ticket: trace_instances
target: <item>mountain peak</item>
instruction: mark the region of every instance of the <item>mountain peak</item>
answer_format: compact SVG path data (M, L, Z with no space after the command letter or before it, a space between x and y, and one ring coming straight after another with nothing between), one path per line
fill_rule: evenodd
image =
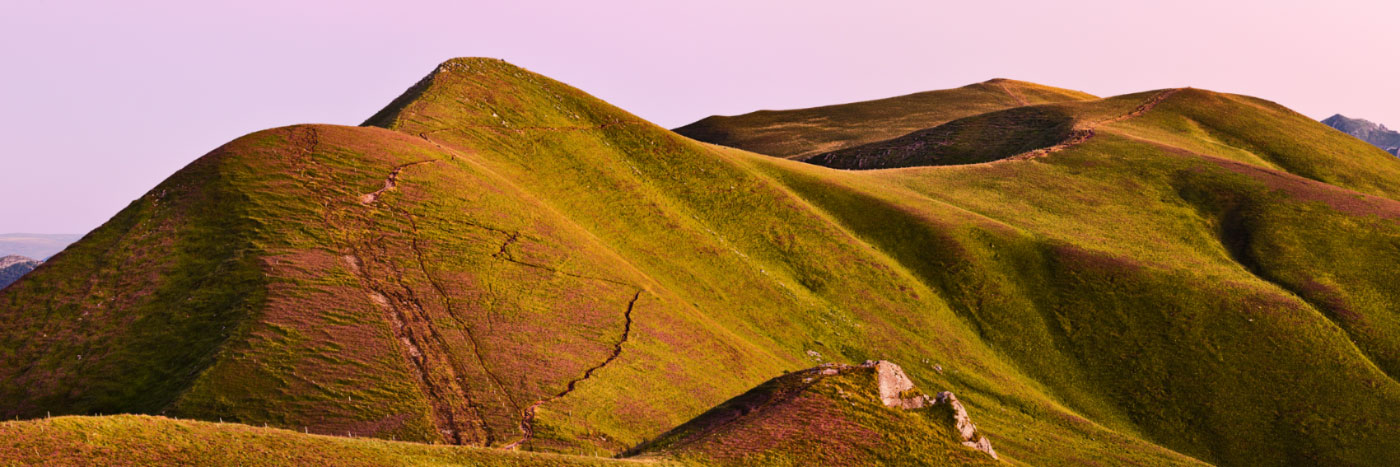
M468 129L493 132L530 129L596 127L625 120L632 123L642 123L639 119L580 90L499 59L472 57L448 59L361 125L404 131L412 134L450 129Z
M393 126L406 108L423 97L429 90L446 82L461 81L448 78L449 75L463 75L474 72L478 78L525 72L525 70L500 59L481 57L457 57L442 62L429 73L378 112L365 121L361 126L374 126L386 128Z

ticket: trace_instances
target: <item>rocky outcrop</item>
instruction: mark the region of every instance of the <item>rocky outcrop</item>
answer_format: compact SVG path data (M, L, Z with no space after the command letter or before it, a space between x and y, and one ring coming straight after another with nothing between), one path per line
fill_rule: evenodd
M979 432L971 420L965 408L952 392L945 391L938 394L934 401L934 405L947 405L953 413L954 427L962 441L962 445L987 453L994 459L998 458L988 439Z
M1349 118L1338 114L1321 121L1338 130L1351 135L1396 155L1400 155L1400 132L1392 130L1383 125L1363 119Z
M26 257L17 255L9 255L11 256L0 257L0 289L3 289L37 267L43 262Z
M867 361L862 366L875 368L881 401L885 406L909 410L920 409L927 407L938 408L945 408L952 413L953 426L963 445L986 453L994 459L998 457L989 440L978 431L965 408L952 392L945 391L932 398L917 391L912 381L899 365L886 361Z
M931 405L929 396L921 394L913 395L915 388L913 383L898 365L887 361L867 361L863 366L875 368L881 401L885 406L906 409L916 409Z

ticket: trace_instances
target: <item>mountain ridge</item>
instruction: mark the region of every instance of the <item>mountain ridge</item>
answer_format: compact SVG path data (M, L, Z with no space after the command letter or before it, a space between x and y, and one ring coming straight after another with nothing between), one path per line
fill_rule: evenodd
M0 256L0 289L5 288L39 266L43 262L28 257L17 255Z
M1389 129L1385 125L1374 123L1364 119L1351 119L1340 114L1336 114L1321 121L1325 124L1345 133L1349 134L1378 147L1394 155L1400 156L1400 133Z

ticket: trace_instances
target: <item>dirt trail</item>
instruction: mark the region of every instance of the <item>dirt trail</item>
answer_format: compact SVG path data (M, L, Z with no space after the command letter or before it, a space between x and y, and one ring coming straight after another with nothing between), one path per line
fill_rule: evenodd
M519 411L520 407L505 387L500 377L486 364L486 360L481 351L481 345L471 326L461 319L455 308L451 297L447 292L441 281L430 272L427 266L426 255L418 241L420 237L416 219L406 210L396 208L395 211L408 221L412 235L410 244L420 271L428 281L439 296L445 311L458 325L471 347L473 355L483 372L491 382L496 392L509 404L511 409ZM493 443L495 438L487 431L486 445ZM458 383L464 388L468 387L464 379Z
M1021 95L1010 88L1004 81L997 82L997 84L1004 92L1010 96L1021 106L1027 106L1032 104Z
M1129 112L1121 115L1090 122L1077 124L1066 139L1055 145L1026 152L1004 159L1010 161L1035 159L1055 153L1083 143L1095 136L1097 128L1103 125L1120 122L1141 116L1154 108L1163 101L1186 88L1175 88L1158 92Z
M515 449L531 440L534 435L534 422L537 409L547 403L563 398L575 390L577 384L592 377L595 372L611 363L621 355L623 345L629 340L633 322L632 313L644 289L638 286L617 280L574 273L544 264L537 264L517 259L510 253L510 247L526 237L521 233L465 221L468 225L499 234L505 237L495 253L490 254L493 258L527 267L542 269L558 275L622 286L636 290L623 313L624 325L620 336L608 357L598 364L587 369L582 376L569 381L560 392L536 401L524 409L520 408L506 390L499 377L487 368L477 340L470 332L470 328L458 320L473 348L477 361L498 390L520 415L519 427L522 434L521 438L504 446L503 449ZM419 267L443 300L448 312L454 319L458 319L443 285L428 270L424 253L417 242L418 235L416 221L410 213L400 208L392 208L408 221L413 238L412 247L417 257ZM421 139L437 147L454 160L459 160L461 155L454 149L444 146L428 136L436 131L417 134ZM402 170L410 166L436 161L415 162L396 167L386 180L386 189L372 194L381 193L395 187ZM377 196L365 204L378 201ZM588 127L577 130L600 128ZM487 441L488 446L495 441Z
M618 358L622 351L622 346L628 341L633 322L632 313L642 292L639 288L629 303L624 314L625 322L620 338L614 345L613 351L604 361L586 370L581 377L569 381L561 392L533 403L523 411L520 426L522 438L503 447L505 449L514 449L532 439L534 434L534 421L537 409L545 404L564 397L574 391L578 383L588 379L597 371L606 366Z
M335 211L344 211L349 207L337 201L343 197L306 174L325 172L314 156L320 144L319 132L313 127L301 127L292 130L291 140L301 142L303 149L296 154L298 169L295 176L304 187L318 198L321 205L321 221L327 230L340 239L334 247L343 252L348 267L357 278L371 301L386 313L395 340L399 342L408 367L434 414L432 421L445 440L458 445L468 440L463 436L473 437L472 441L489 437L480 411L466 394L456 371L436 352L429 351L434 339L441 345L441 338L427 321L414 292L406 286L400 271L395 271L399 288L390 287L391 282L377 278L373 272L377 265L385 264L374 251L383 250L382 237L370 237L354 243L354 226L344 224L353 221L354 216L337 216ZM462 401L468 406L466 410L454 401ZM479 422L475 425L470 422L473 417Z
M432 325L411 289L391 290L371 276L358 252L347 256L347 261L358 266L356 270L374 302L387 312L394 335L404 347L412 372L417 379L434 413L434 423L450 444L462 444L476 440L463 437L465 431L488 444L492 439L479 406L470 397L465 388L465 381L452 363L439 352L430 349L434 344L443 345L442 337ZM460 400L467 404L477 422L473 428L453 400Z
M367 205L376 203L385 192L397 189L397 180L401 173L404 169L412 166L438 162L436 159L430 159L402 164L393 168L387 177L382 188L371 193L365 194L360 197L361 204Z

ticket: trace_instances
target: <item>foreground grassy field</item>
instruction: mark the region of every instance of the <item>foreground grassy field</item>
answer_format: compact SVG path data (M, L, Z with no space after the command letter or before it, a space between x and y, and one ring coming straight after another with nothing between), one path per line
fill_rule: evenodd
M96 417L71 416L20 422L0 422L0 465L287 465L387 466L394 465L453 466L458 465L547 466L663 465L674 463L655 461L633 461L455 446L431 446L415 443L306 434L287 430L255 427L230 423L213 423L148 416L124 415Z
M859 123L803 132L825 140L783 139L808 160L885 161L880 170L841 170L699 142L655 126L563 84L496 60L458 59L446 63L360 127L303 124L240 137L185 168L0 297L0 415L147 413L341 435L607 456L629 452L772 378L823 362L895 361L927 392L955 391L1005 461L1039 465L1372 464L1400 457L1400 385L1395 379L1400 338L1395 264L1400 264L1400 160L1268 102L1198 90L1157 91L1104 99L1001 81L925 97L927 122L889 123L901 110L838 113ZM821 411L879 435L875 445L836 444L845 452L945 453L943 443L909 417ZM755 452L753 459L819 459L802 452Z

